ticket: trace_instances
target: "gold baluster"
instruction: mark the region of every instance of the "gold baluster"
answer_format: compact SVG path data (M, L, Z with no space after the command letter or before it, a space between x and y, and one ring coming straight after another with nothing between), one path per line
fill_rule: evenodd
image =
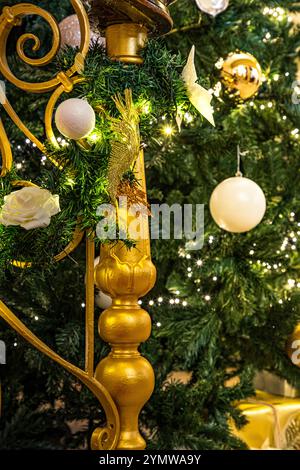
M141 236L135 248L128 250L122 242L101 247L100 260L95 273L95 282L101 290L113 298L112 306L102 313L99 320L99 333L102 339L110 344L111 351L107 357L101 360L96 369L95 378L107 388L117 407L120 418L120 435L117 449L135 450L144 449L146 444L139 431L138 422L139 413L152 394L154 387L154 373L151 365L138 351L139 344L147 340L151 333L151 320L149 314L138 305L138 300L149 292L155 284L156 270L151 260L148 218L142 217L140 232ZM171 28L172 21L166 7L170 0L157 1L139 0L120 2L108 0L94 0L92 12L93 16L97 16L100 24L106 31L107 52L111 59L130 64L141 64L143 60L139 53L146 43L148 31L165 32ZM136 177L146 194L146 187L143 152L141 151L135 166ZM127 216L128 227L133 220L133 215L122 213L122 208L118 220Z
M99 333L102 339L111 345L111 353L98 364L95 376L108 390L118 408L121 424L121 432L117 449L145 449L145 442L139 432L138 425L138 417L141 410L152 394L154 386L154 375L151 364L139 354L138 346L149 338L151 331L151 320L149 315L138 303L139 298L147 294L153 287L156 279L156 270L151 260L148 221L144 218L142 223L147 225L140 230L148 233L148 239L138 241L136 248L128 250L122 242L101 248L100 261L96 271L96 283L99 288L113 297L113 305L102 313L99 320ZM142 189L146 191L143 154L142 151L137 162L136 176L142 185ZM132 216L128 216L129 222L132 220Z

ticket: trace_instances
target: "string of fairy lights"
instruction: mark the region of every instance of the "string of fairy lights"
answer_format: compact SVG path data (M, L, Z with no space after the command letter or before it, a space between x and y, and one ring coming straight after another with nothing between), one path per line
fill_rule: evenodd
M297 221L295 212L291 212L289 216L289 220L292 225L287 234L285 234L280 245L276 251L276 254L279 255L283 252L287 251L284 258L288 261L290 257L288 251L292 252L297 250L298 237L300 236L300 222ZM204 261L196 256L197 260L194 260L194 256L183 247L179 247L178 256L194 264L189 264L186 269L186 275L188 280L192 280L195 284L197 293L201 292L201 288L197 287L201 282L199 270L203 267ZM159 307L167 303L171 306L186 308L190 304L186 298L181 298L181 292L177 289L172 296L159 296L155 299L150 299L146 301L139 300L140 306L147 302L148 307ZM282 262L273 263L259 259L250 259L248 264L253 265L257 268L261 268L264 274L277 272L286 273L286 267ZM288 293L293 289L300 289L300 279L289 278L284 287L284 292ZM205 302L213 302L212 294L205 293L202 295ZM25 162L24 158L21 162L16 163L16 167L21 171L25 171ZM210 245L217 242L216 237L210 234L207 239L207 243ZM253 242L253 247L249 252L249 256L255 258L257 244ZM58 142L63 146L69 143L63 139L58 138ZM31 145L33 149L37 146L26 139L24 145ZM284 300L291 300L287 295L286 299L279 298L277 303L283 304ZM43 166L47 158L44 154L40 160ZM218 277L214 275L210 278L214 282L218 282ZM33 320L38 321L40 316L33 314ZM159 328L163 325L158 320L155 327ZM85 309L85 304L83 301L80 306ZM18 145L17 150L22 150L22 146ZM16 340L13 344L16 348L18 344ZM281 213L278 217L282 218L284 217ZM169 136L167 132L165 136Z
M295 224L297 230L292 230L284 237L281 245L275 253L279 255L282 252L286 251L290 248L291 252L297 250L298 235L300 237L300 223L295 220L295 212L290 212L290 222ZM258 259L254 260L250 259L249 264L262 268L264 274L276 271L277 272L286 273L286 267L280 262L276 263L272 263ZM285 21L291 22L292 18L283 7L274 7L276 8L265 7L262 14L270 16L274 21L282 22ZM179 296L181 291L176 291L174 297L164 299L158 296L157 300L151 299L147 302L149 306L161 305L165 302L176 306L180 305L186 307L188 304L187 300L182 300ZM269 109L275 108L276 104L272 101L261 102L258 104L253 100L238 104L239 109L249 107L263 111ZM295 288L300 289L300 280L289 278L285 286L287 291ZM276 72L267 77L263 76L263 82L279 82L282 78L280 74ZM213 88L209 89L209 92L219 99L222 88L222 84L219 80ZM188 260L192 260L192 255L183 248L179 248L179 256ZM188 279L193 279L195 267L189 265L186 270L186 275ZM273 38L270 32L267 32L262 39L264 43L273 42L278 38ZM299 139L299 128L293 128L289 131L292 138ZM198 259L194 263L198 269L203 266L204 260ZM257 245L255 242L253 248L249 251L249 255L254 258ZM204 294L203 298L207 303L212 301L211 294ZM166 129L166 135L170 135L174 133L174 127L170 127ZM197 272L194 281L195 285L200 284L199 272ZM208 235L208 244L214 244L214 236ZM281 113L278 117L283 121L287 121L287 116ZM218 277L214 274L211 278L213 282L218 282ZM291 73L285 72L283 77L287 79ZM280 297L277 302L283 305L284 300ZM284 257L288 260L291 256L287 252ZM221 62L216 62L216 67L221 68ZM186 122L191 124L193 117L190 121L186 115ZM197 292L201 292L201 288L197 288ZM162 326L159 321L156 326ZM279 218L283 218L283 214L280 214ZM246 24L250 26L251 20ZM293 90L300 93L300 87L299 90ZM288 296L286 300L291 300Z
M196 286L201 283L199 268L203 267L205 261L194 256L193 256L182 247L181 247L178 252L179 257L184 258L189 262L185 272L188 279L193 281ZM188 300L180 298L180 291L178 290L174 292L173 297L164 297L160 296L156 299L147 300L148 307L161 306L166 303L172 306L177 306L188 307ZM287 271L287 267L282 262L272 263L259 259L253 260L249 259L249 264L253 265L257 268L261 267L264 274L284 273ZM300 235L300 230L293 231L292 229L283 239L282 243L278 250L276 250L276 255L286 251L294 252L297 248L298 238ZM289 278L284 284L282 293L285 298L277 298L278 304L282 305L286 301L290 301L291 299L289 294L292 289L300 289L300 278L298 279ZM295 213L291 211L289 219L291 223L295 225L299 229L300 227L300 223L295 218ZM212 295L207 293L208 294L202 293L202 297L205 302L209 302L213 301ZM253 242L253 248L249 252L250 257L254 257L257 244ZM209 244L216 242L216 237L209 235L207 242ZM211 279L214 283L218 281L218 276L212 274ZM285 257L288 261L290 258L290 254L286 253ZM157 322L156 324L157 328L162 326L161 322ZM199 287L195 289L198 293L202 291ZM138 304L142 305L144 301L140 300Z
M292 228L283 237L281 244L276 251L277 256L285 252L284 257L289 262L291 253L297 250L297 246L300 235L300 222L297 221L295 212L291 212L289 218ZM196 287L196 291L200 294L201 290L198 286L201 282L199 270L202 268L205 261L198 257L194 261L194 256L183 247L179 247L178 256L186 260L188 264L186 271L187 280L193 281ZM264 275L271 274L275 272L284 274L287 270L287 266L282 262L273 263L262 259L255 259L257 244L253 242L253 247L249 252L249 264L257 269L261 269ZM187 307L189 303L187 299L181 297L181 292L177 290L169 296L161 296L145 301L139 300L139 304L147 303L148 307L154 307L161 306L165 304L176 307ZM262 13L275 22L293 21L292 17L283 7L264 7ZM267 110L276 110L276 103L270 100L257 102L252 100L237 104L237 108L241 111L248 107L262 111ZM180 132L176 123L167 122L167 116L162 116L161 134L169 140L176 132ZM283 291L285 298L279 298L278 303L282 305L285 300L290 301L288 293L294 289L300 289L300 278L289 278L285 284ZM22 172L26 171L27 163L23 156L23 146L19 144L15 146L16 165L16 169ZM262 80L267 83L276 82L289 77L290 73L286 72L281 75L277 72L270 72L267 78L264 74ZM299 139L300 132L298 128L291 128L287 115L278 112L278 119L286 122L290 136L295 139ZM214 87L208 91L221 101L220 95L222 88L222 84L219 80ZM278 37L273 37L271 33L267 31L262 38L263 43L273 43L277 41ZM87 138L92 144L101 139L101 134L97 131L93 131ZM193 125L194 117L189 113L184 113L183 120L186 125ZM151 102L145 102L142 108L142 113L149 114L151 111ZM208 303L213 301L212 295L208 293L203 293L203 300ZM216 241L216 237L210 234L207 239L207 243L212 246ZM68 140L58 137L57 140L62 147L69 145ZM24 146L30 146L34 149L37 146L28 139L25 139ZM45 166L47 159L46 154L40 157L40 164ZM211 279L213 283L218 281L218 276L212 275ZM215 65L220 70L222 61L217 61ZM300 95L300 87L295 87L294 92ZM34 321L39 321L39 315L33 315ZM158 328L163 325L159 321L155 323ZM18 344L16 340L12 345L17 348ZM80 307L85 308L85 303L82 302ZM252 21L248 20L247 26L251 25ZM284 217L281 213L278 217L282 218Z
M284 8L280 7L273 7L275 8L269 7L264 7L263 11L262 11L264 15L267 15L271 17L275 20L279 22L286 20L288 20L290 23L292 20L292 18Z

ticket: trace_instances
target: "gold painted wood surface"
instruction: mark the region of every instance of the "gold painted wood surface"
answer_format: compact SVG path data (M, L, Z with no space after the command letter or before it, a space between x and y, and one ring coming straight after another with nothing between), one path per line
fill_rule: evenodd
M66 84L66 82L56 88L52 94L47 104L45 112L45 119L44 117L45 125L45 129L48 140L56 147L60 147L54 133L52 125L53 119L54 110L58 100L64 92L68 93L72 91L74 86L78 83L84 81L84 77L76 76L68 79ZM58 163L55 165L59 167L62 166Z
M300 398L289 398L273 395L256 389L256 396L251 400L238 402L236 405L243 414L248 419L248 424L241 429L237 429L231 420L230 424L233 433L242 440L253 450L285 450L285 430L288 424L296 417L300 418Z
M107 388L117 406L120 418L120 436L117 449L132 450L144 449L146 444L139 431L138 419L141 409L149 399L154 389L154 373L151 365L140 353L138 349L140 344L148 339L151 333L151 320L149 315L138 303L139 299L147 294L155 284L156 270L151 259L148 218L146 215L141 223L140 234L148 234L137 241L137 246L129 251L122 242L101 246L100 260L95 273L95 282L102 291L112 297L112 306L102 313L99 320L99 333L102 339L110 344L111 351L107 357L101 360L96 369L95 377ZM142 64L140 52L146 42L148 32L166 32L172 27L172 20L167 9L170 0L94 0L91 16L98 19L100 28L106 29L106 41L109 58L127 63ZM146 185L143 153L141 150L135 165L135 173L141 189L146 195ZM118 214L119 220L127 218L129 225L135 217L119 208Z
M145 403L149 400L154 388L154 375L152 367L148 361L140 355L138 348L140 344L148 339L151 333L151 320L149 314L138 305L138 300L149 292L155 284L156 276L156 270L151 260L148 220L144 218L142 232L148 232L148 238L138 241L136 248L128 250L122 242L101 246L100 260L95 273L96 284L103 292L111 296L113 300L112 306L102 313L99 320L99 333L102 339L110 344L111 352L106 358L101 360L96 369L95 377L107 388L117 406L119 412L121 425L120 437L117 449L132 450L144 449L146 444L139 431L138 424L138 416ZM140 183L142 191L146 191L143 151L141 151L136 164L136 176ZM129 222L133 216L128 216ZM119 216L126 217L126 213Z

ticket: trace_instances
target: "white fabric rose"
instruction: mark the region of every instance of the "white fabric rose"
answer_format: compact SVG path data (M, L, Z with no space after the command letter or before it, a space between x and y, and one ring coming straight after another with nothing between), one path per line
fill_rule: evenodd
M14 225L19 225L25 229L28 230L41 227L45 227L49 225L52 216L60 212L59 197L58 195L52 195L48 190L35 187L25 187L5 196L3 205L0 212L0 223L6 226Z

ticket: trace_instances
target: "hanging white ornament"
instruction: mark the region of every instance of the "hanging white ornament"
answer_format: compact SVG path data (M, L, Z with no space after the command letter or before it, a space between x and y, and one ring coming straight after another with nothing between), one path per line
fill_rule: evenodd
M249 231L258 225L263 218L266 210L266 198L261 188L253 181L245 177L243 177L238 164L238 171L235 177L228 178L219 184L214 190L210 199L210 211L214 220L219 227L229 232L236 233L241 233ZM240 161L240 152L238 147L238 161Z
M111 297L100 290L98 289L95 293L95 304L100 308L104 310L108 308L112 305L112 299ZM96 269L100 261L100 257L99 256L95 258L94 263L94 268Z
M229 4L229 0L195 0L197 6L200 10L213 16L216 16L227 9Z
M94 128L96 119L94 110L86 100L77 98L71 98L61 103L58 107L55 114L55 122L57 128L62 135L70 139L78 140L87 136Z
M104 310L108 308L112 305L112 299L111 297L100 290L96 293L95 298L95 302L98 307Z
M186 85L188 97L195 108L214 126L215 126L213 114L214 110L211 105L212 95L207 90L197 83L198 78L195 66L195 46L192 46L186 65L183 70L182 77Z
M79 20L76 13L65 18L59 23L59 27L61 35L61 47L67 46L76 47L80 47L81 40L81 36ZM104 38L97 32L91 30L90 44L97 42L104 46L106 42Z

